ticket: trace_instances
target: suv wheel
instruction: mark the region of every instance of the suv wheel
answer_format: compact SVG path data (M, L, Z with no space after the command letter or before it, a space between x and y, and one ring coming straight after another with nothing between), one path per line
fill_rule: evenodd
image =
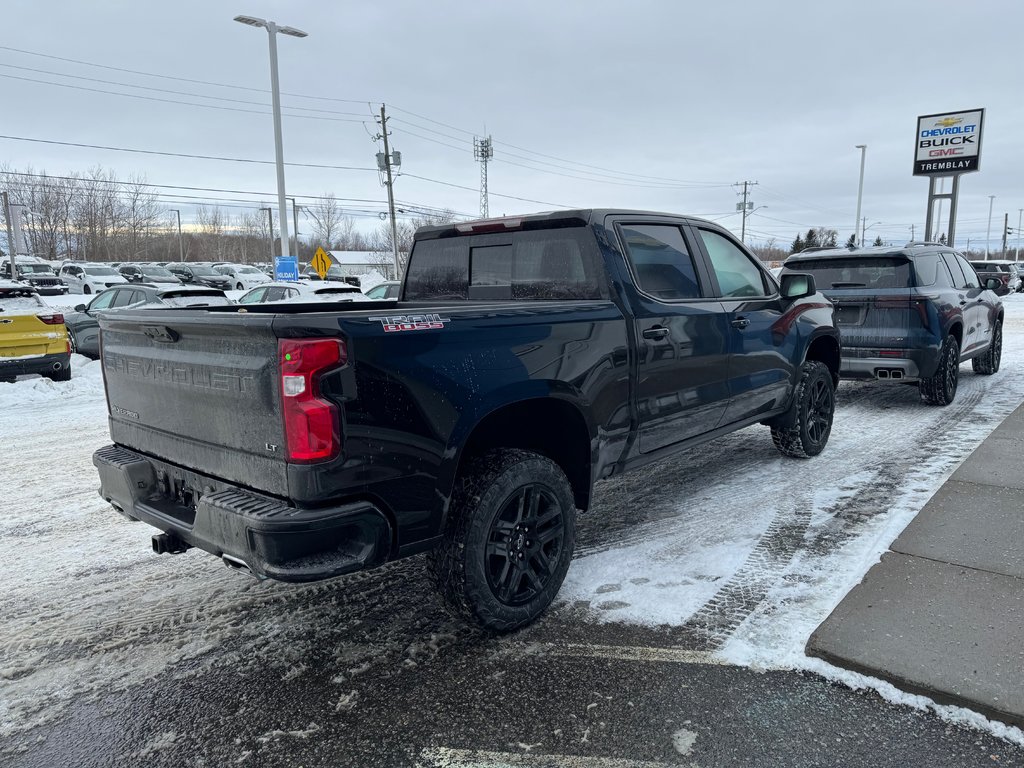
M997 322L993 330L992 338L988 350L983 354L972 359L972 367L975 372L984 375L991 375L998 372L1001 361L1002 339L1002 322Z
M549 607L567 572L574 548L575 528L575 502L569 482L559 466L544 456L519 449L500 449L489 452L470 462L460 479L452 500L443 542L430 554L429 569L447 606L453 613L495 632L510 632L534 621Z
M822 451L828 441L833 421L835 406L835 395L832 377L826 365L818 361L806 361L803 365L795 393L796 421L789 428L771 427L772 438L776 447L783 455L798 458L806 458L817 455Z
M240 282L238 282L235 287L236 287L236 290L244 290L244 285Z
M920 381L919 386L921 395L926 404L933 405L946 406L954 401L957 389L960 362L959 355L959 344L954 336L947 336L940 349L938 368L933 376Z
M83 287L83 294L90 294L92 293L91 288L87 283Z

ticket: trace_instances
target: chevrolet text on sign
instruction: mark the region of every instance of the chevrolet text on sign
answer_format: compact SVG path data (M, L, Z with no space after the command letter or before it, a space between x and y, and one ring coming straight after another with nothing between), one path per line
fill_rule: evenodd
M979 170L982 129L984 108L966 111L922 116L918 118L914 175L951 175Z

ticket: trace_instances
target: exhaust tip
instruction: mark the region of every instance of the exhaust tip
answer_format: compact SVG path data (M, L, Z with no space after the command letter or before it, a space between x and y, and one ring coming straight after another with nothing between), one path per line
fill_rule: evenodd
M890 372L886 369L878 369L876 372L876 377L879 379L886 379L890 378Z
M63 367L62 363L58 362L54 362L52 366L52 370L55 371L60 371Z
M256 579L256 575L245 561L237 557L226 554L222 554L222 560L229 569L246 573Z

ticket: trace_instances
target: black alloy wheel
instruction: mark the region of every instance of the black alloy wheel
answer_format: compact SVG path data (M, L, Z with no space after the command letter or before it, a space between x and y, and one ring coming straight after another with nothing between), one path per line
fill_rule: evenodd
M830 432L834 410L834 391L830 381L822 376L814 380L810 388L807 421L807 432L810 439L817 444L823 444Z
M957 339L952 336L947 336L940 350L940 356L938 368L933 376L926 379L922 379L919 386L921 394L926 403L933 405L946 406L953 402L957 393L960 361L960 348Z
M553 574L553 563L557 562L563 538L563 512L559 502L546 487L530 483L520 488L508 499L496 515L491 525L485 552L488 584L497 599L509 606L523 605L538 595L549 583Z

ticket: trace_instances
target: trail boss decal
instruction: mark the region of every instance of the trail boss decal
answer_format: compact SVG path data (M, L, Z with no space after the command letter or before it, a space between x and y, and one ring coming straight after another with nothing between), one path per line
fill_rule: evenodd
M385 332L393 332L443 329L446 323L450 322L450 318L443 318L437 314L422 315L377 316L368 318L372 321L375 320L381 322Z

